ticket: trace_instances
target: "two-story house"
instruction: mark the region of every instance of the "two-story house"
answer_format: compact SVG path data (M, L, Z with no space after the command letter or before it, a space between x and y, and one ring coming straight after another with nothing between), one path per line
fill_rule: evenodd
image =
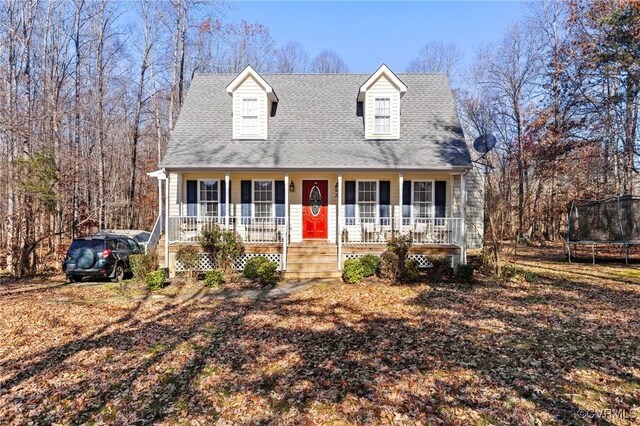
M151 174L163 180L168 195L154 233L156 239L165 230L159 249L162 261L172 273L182 268L174 259L179 244L195 243L203 226L214 223L239 233L248 250L236 266L241 269L249 256L264 255L278 261L286 276L296 278L338 276L344 260L367 253L381 253L390 237L403 233L413 237L412 256L424 267L429 267L429 255L450 254L454 264L465 261L467 248L481 245L483 205L481 177L473 169L445 74L395 74L385 64L372 74L259 74L249 66L238 75L201 74L194 77L159 171ZM211 265L203 256L202 270Z

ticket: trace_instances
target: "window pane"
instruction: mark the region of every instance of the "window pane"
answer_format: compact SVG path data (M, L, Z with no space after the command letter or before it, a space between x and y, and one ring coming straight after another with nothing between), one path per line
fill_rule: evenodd
M362 202L375 202L377 198L377 182L363 181L365 182L358 182L358 200Z
M255 217L272 217L273 207L273 203L260 202L255 204Z
M253 115L257 115L257 99L252 99L248 98L250 99L243 99L243 116Z
M257 124L258 120L256 116L252 117L243 117L243 133L249 134L253 134L257 133Z
M218 181L200 181L200 201L218 201Z
M361 219L365 219L366 223L371 221L366 221L366 219L371 219L375 218L375 203L359 203L359 215Z
M258 202L263 201L273 201L273 181L254 181L254 201Z
M219 212L219 207L217 202L201 202L200 205L201 210L200 214L203 216L213 216L217 217Z
M375 115L390 115L390 98L376 98L375 103Z

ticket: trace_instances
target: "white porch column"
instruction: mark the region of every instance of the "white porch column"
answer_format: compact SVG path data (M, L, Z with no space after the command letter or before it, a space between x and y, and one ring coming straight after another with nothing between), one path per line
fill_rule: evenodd
M398 216L399 214L398 230L399 234L402 234L403 220L403 173L399 173L399 205Z
M164 266L168 272L169 266L169 251L170 229L169 225L170 207L170 176L168 173L166 179L164 180L165 184L165 230L164 253Z
M342 261L341 263L342 255L342 213L342 174L338 174L337 181L338 188L337 199L337 211L336 213L337 229L337 267L338 271L342 270Z
M158 179L158 217L162 219L163 205L163 198L162 183L163 183L161 179ZM164 224L164 220L160 219L160 233L162 233L162 228Z
M466 173L462 173L460 176L461 180L461 188L460 213L461 219L460 228L461 250L461 264L467 264L466 241L466 205L467 201L466 178Z
M230 190L230 175L228 171L225 174L225 226L226 230L229 230L230 226Z
M287 248L289 237L289 177L288 173L284 173L284 178L285 212L285 230L283 242L282 253L282 264L281 269L286 272L287 266Z

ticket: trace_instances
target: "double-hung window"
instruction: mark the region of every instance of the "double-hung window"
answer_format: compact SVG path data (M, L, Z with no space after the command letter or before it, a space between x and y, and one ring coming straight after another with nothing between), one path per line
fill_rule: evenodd
M208 216L219 217L219 181L215 180L201 180L199 183L199 193L200 215L203 216Z
M273 181L254 181L253 184L254 216L257 218L270 218L274 216L274 185Z
M375 134L390 134L390 98L375 98L375 109L374 113L375 127Z
M375 223L376 214L377 192L377 181L358 181L357 196L358 213L359 217L363 223Z
M433 217L434 202L433 201L433 181L413 181L413 215L414 219L421 219Z
M242 101L242 130L243 134L248 135L254 135L258 133L258 126L257 99L253 98L244 98Z

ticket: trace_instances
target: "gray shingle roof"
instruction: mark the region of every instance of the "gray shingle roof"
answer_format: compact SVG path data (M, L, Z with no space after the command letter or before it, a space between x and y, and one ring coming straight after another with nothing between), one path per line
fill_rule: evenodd
M213 168L277 168L296 169L300 168L399 169L438 169L470 167L470 158L455 109L453 97L444 74L397 74L409 88L401 101L401 127L399 140L364 140L363 118L358 115L356 99L359 87L370 77L364 74L262 74L263 78L272 86L279 98L276 114L269 118L268 140L232 140L232 98L225 89L235 75L201 75L194 76L161 166L170 169Z

